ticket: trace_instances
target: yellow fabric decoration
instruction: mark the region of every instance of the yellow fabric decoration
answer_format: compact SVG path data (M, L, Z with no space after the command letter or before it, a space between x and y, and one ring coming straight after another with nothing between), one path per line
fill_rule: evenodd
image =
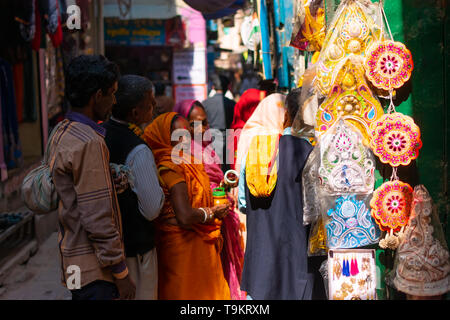
M320 54L320 51L316 51L313 55L312 60L311 58L311 63L314 64L317 62Z
M320 51L322 47L325 37L325 16L323 8L318 8L316 13L316 17L312 16L309 6L305 6L305 19L304 24L301 31L304 37L305 38L301 40L306 40L309 44L309 51Z
M275 187L277 179L277 162L278 144L280 135L276 134L274 135L258 135L253 138L250 145L246 160L246 179L247 185L251 194L256 197L268 197Z

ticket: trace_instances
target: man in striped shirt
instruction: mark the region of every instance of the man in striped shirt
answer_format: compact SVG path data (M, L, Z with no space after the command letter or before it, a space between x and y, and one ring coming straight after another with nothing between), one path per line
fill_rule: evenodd
M105 130L96 123L100 121L104 121L110 113L114 102L119 74L117 66L102 56L90 56L82 55L72 60L66 71L66 96L72 108L59 128L58 138L50 147L55 159L51 174L60 201L58 210L59 222L59 246L63 279L63 284L70 288L73 300L92 300L133 299L135 295L135 286L128 273L125 257L120 213L110 171L108 150L104 140ZM79 270L79 280L71 281L73 277L72 270Z
M157 300L158 276L156 250L154 240L154 228L153 221L159 214L164 202L164 194L159 182L154 158L150 149L139 135L139 126L152 120L152 112L156 104L152 82L146 78L135 75L125 75L120 78L116 95L116 103L112 109L112 117L103 125L106 130L105 141L110 152L110 162L129 167L132 178L131 187L118 195L119 204L121 209L124 234L124 240L127 263L131 277L136 284L136 299L143 300Z

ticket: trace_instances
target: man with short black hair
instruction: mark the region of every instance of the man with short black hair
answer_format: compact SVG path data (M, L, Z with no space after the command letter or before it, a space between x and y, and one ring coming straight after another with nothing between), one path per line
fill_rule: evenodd
M222 170L226 171L229 166L226 162L226 154L225 137L226 129L230 128L233 121L235 102L224 96L229 86L230 82L227 77L220 75L213 75L212 80L213 84L213 88L216 92L215 95L202 102L207 115L208 122L211 129L217 129L221 131L223 137L220 142L219 140L212 144L217 155L223 162Z
M108 149L104 141L105 130L96 123L106 120L115 101L115 93L119 76L118 67L101 55L82 55L72 60L66 69L66 96L71 105L71 111L67 113L66 118L55 130L50 148L55 160L51 173L55 188L59 198L59 247L62 265L63 283L71 289L73 300L95 300L134 299L135 287L128 274L123 245L121 218L110 170ZM81 288L73 288L70 284L72 266L77 266L81 272L80 277Z
M130 276L136 284L136 300L157 300L158 280L157 258L154 235L155 231L153 221L159 214L164 202L164 194L160 186L156 166L152 152L140 135L141 131L138 127L144 123L150 122L152 118L152 112L156 104L151 81L147 78L135 75L125 75L120 78L116 95L117 103L113 106L111 119L103 124L106 131L105 140L111 155L110 162L129 167L132 178L131 188L118 195L123 224L125 249Z

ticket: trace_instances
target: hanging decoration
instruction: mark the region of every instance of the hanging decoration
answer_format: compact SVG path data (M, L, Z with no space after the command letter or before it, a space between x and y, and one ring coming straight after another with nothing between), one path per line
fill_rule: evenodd
M296 2L298 6L296 14L291 38L290 45L302 51L320 51L325 38L325 23L324 0L300 0Z
M414 196L413 206L410 219L404 236L397 250L394 268L390 276L392 277L394 286L399 290L410 295L422 297L425 296L438 296L450 291L450 263L448 250L438 215L433 212L432 200L424 185L419 185L414 188L413 198Z
M374 180L375 160L369 148L365 147L363 143L363 137L359 131L348 124L344 120L340 119L322 138L321 148L321 164L319 168L319 178L326 192L330 195L337 195L347 193L369 194L373 192L374 184Z
M380 118L384 113L380 103L372 93L364 78L364 70L362 65L356 61L348 59L337 75L335 82L330 92L325 100L320 106L316 115L316 133L319 137L324 133L335 123L339 116L348 119L348 121L358 128L364 137L364 143L368 146L370 139L369 128L372 123Z
M386 182L374 191L373 197L370 202L370 206L372 209L371 214L382 231L398 231L408 223L410 213L413 189L409 184L396 180Z
M372 124L370 128L371 137L371 147L375 155L377 155L381 162L388 164L394 167L401 165L409 165L411 161L417 158L419 154L419 150L422 146L422 142L420 138L420 130L411 117L397 112L389 114L386 114Z
M261 37L260 24L256 12L250 16L246 16L243 21L240 29L240 33L242 41L246 48L252 51L256 51L257 45L259 45Z
M377 274L377 270L375 260L375 250L371 249L330 249L328 253L328 259L327 264L328 268L328 291L330 300L376 300Z
M344 195L336 199L336 206L327 212L329 219L325 226L327 233L327 244L329 249L342 248L357 248L376 243L378 242L380 235L380 230L371 217L370 210L365 204L363 200L357 200L356 195Z
M410 78L413 68L413 62L411 53L404 44L390 40L375 42L368 51L364 64L366 69L366 76L375 87L389 91L395 88L400 88Z
M367 50L372 44L376 40L383 37L381 29L373 19L369 13L376 8L374 4L351 0L346 0L341 2L336 12L335 17L329 27L329 30L325 38L322 50L318 59L317 71L317 77L315 83L318 90L324 96L328 95L332 87L337 73L345 62L347 58L351 56L359 59L362 64Z

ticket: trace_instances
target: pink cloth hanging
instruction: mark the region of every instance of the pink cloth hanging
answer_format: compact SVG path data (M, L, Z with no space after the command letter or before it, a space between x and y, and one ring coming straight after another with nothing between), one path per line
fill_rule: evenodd
M2 114L1 95L1 91L0 94L0 181L6 181L8 177L8 173L7 168L4 157L4 153L3 136L3 129Z

